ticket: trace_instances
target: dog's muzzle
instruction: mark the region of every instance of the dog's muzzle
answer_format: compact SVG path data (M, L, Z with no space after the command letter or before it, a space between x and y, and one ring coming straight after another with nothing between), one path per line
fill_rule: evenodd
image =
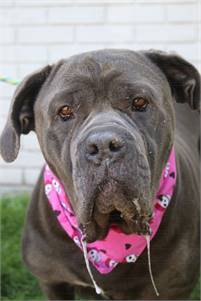
M150 189L150 172L146 157L144 142L137 131L136 136L123 123L115 120L101 124L99 119L99 122L92 123L82 131L82 135L77 138L77 142L75 146L76 159L73 168L74 184L77 197L77 203L75 207L80 226L84 226L86 231L88 241L92 241L106 235L111 224L118 224L126 233L141 232L147 232L147 222L150 220L152 209L148 201L150 197L147 193Z

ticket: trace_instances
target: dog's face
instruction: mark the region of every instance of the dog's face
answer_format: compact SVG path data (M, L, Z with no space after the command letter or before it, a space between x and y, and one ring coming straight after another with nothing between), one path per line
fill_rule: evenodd
M155 52L137 53L131 51L103 50L73 57L68 60L64 60L53 66L49 66L27 78L16 91L8 122L2 136L1 145L2 155L6 160L11 161L16 157L19 146L19 134L35 130L44 156L50 167L60 179L69 197L81 228L86 234L87 241L93 241L104 237L112 224L118 224L125 233L141 233L146 234L149 230L148 223L152 216L152 201L158 188L161 172L168 157L174 138L174 122L173 97L182 102L189 102L193 109L198 109L199 81L199 75L192 65L178 57Z
M36 119L35 128L45 157L51 168L55 170L64 185L71 200L79 222L86 232L88 240L93 240L105 235L111 223L118 223L125 232L148 232L148 222L152 215L152 199L157 188L162 168L166 160L172 143L174 126L171 94L167 82L149 67L139 55L132 54L123 57L121 53L115 58L111 52L106 54L102 52L81 56L63 63L51 81L42 89L34 108Z

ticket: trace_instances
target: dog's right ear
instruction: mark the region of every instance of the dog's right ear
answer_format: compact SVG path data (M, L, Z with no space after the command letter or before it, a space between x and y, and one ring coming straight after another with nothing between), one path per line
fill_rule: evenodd
M32 130L34 130L34 115L33 111L34 103L41 88L44 83L51 72L52 66L49 65L27 76L17 88L14 95L10 108L8 118L4 129L1 135L0 140L0 152L2 157L5 161L10 162L14 161L17 157L20 145L20 134L28 134Z

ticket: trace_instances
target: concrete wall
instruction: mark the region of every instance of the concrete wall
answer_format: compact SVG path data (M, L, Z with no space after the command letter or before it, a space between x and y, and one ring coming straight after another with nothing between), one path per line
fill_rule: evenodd
M175 51L182 55L201 70L201 59L199 54L201 40L198 29L201 24L200 1L188 0L168 0L110 1L95 1L39 0L0 0L0 73L19 79L36 69L48 63L52 63L61 58L85 51L108 47L138 49L145 49L154 48ZM43 162L35 135L32 133L22 137L20 154L15 162L6 165L0 157L0 192L24 189L31 189L36 180ZM5 122L9 106L15 87L0 82L0 133Z

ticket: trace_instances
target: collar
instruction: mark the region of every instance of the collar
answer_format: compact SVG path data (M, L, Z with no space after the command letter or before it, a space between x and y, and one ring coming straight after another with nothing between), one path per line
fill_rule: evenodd
M87 255L88 259L101 274L106 274L110 272L120 263L132 263L137 260L147 246L146 238L144 236L135 234L124 234L121 229L116 226L111 226L105 239L96 241L92 243L86 243ZM46 164L44 171L44 177L45 191L48 200L56 216L59 223L68 236L72 239L79 248L83 251L82 239L82 235L68 197L65 192L62 184L58 178L54 174ZM150 241L154 238L162 221L163 216L171 200L176 182L176 171L175 152L173 147L172 149L167 162L162 172L158 191L153 201L154 203L153 219L150 223L151 232Z

